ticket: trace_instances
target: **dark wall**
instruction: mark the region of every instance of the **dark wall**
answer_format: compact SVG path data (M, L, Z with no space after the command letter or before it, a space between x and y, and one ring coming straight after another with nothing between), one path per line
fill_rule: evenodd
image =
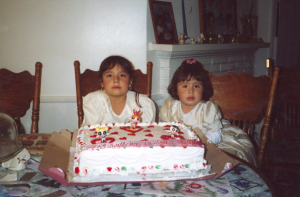
M300 65L300 0L281 0L279 3L279 7L278 30L278 37L277 60L276 65L285 67L289 67L298 64Z

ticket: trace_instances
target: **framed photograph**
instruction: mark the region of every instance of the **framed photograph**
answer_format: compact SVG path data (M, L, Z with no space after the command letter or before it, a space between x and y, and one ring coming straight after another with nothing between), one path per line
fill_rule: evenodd
M172 3L170 2L159 1L149 0L149 4L151 13L154 32L157 44L178 44L178 39L175 21L173 12Z
M200 33L207 34L222 34L226 39L226 36L229 36L236 33L237 29L237 11L236 0L198 0L199 6L199 13L200 29Z
M242 22L242 35L245 35L250 37L254 36L257 37L257 30L258 16L252 15L251 16L247 15L243 15Z

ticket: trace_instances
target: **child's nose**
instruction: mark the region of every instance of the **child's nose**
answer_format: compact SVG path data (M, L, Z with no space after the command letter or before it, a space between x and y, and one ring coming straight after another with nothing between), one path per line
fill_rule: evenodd
M114 76L114 82L118 82L119 81L119 77L118 76Z
M189 87L189 88L188 92L191 93L193 93L194 89L193 87Z

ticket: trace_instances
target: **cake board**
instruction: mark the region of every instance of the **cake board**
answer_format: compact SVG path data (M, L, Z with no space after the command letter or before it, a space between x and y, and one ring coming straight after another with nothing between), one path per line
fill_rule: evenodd
M39 170L63 185L67 187L72 186L104 185L109 184L118 184L148 182L154 182L165 181L167 180L143 181L115 181L109 182L105 181L101 182L75 182L69 181L68 175L70 168L69 169L70 159L70 147L75 147L78 132L77 128L73 133L73 137L70 131L66 130L61 130L60 133L54 131L48 142L43 155L39 166ZM206 136L202 133L200 129L196 128L194 130L201 140L204 145L206 150L205 157L208 163L207 164L212 166L210 173L210 175L204 177L192 179L182 179L185 180L194 180L215 179L221 176L232 169L234 167L239 164L239 163L220 150L212 143L207 140Z

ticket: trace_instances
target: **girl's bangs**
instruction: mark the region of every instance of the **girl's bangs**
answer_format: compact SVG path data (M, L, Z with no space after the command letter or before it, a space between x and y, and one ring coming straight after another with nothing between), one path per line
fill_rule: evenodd
M111 63L108 68L108 69L112 69L117 65L119 65L128 75L130 73L129 70L128 66L126 66L118 62L111 62Z
M198 81L202 81L202 77L200 75L199 71L195 71L194 69L186 69L184 70L180 73L178 78L178 82L189 81L194 78L194 79Z

